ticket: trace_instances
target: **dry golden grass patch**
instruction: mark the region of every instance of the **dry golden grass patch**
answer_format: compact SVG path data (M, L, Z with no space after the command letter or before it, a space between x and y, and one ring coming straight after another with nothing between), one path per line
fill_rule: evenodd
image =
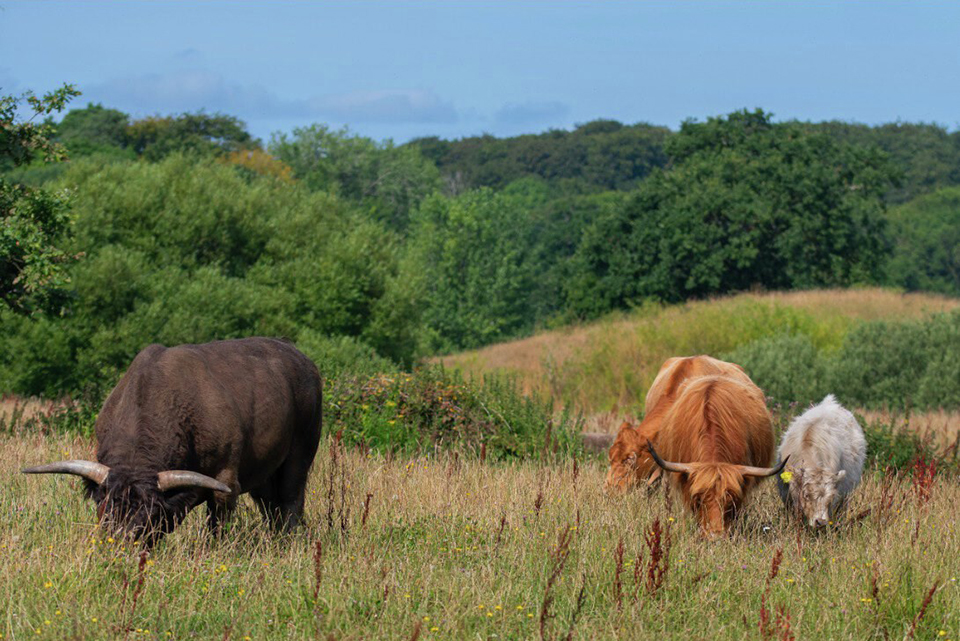
M864 418L867 423L877 423L894 426L898 430L915 434L933 445L941 451L948 451L952 455L955 449L960 448L960 412L941 409L922 412L912 412L908 414L892 412L885 410L865 410L861 409L856 412Z
M744 294L744 296L758 300L771 300L795 307L815 312L819 310L841 313L846 316L860 320L905 319L919 319L932 313L949 311L960 307L960 299L929 293L904 293L882 288L863 288L861 289L832 289Z
M93 506L81 496L76 478L20 476L20 466L56 458L91 456L91 443L76 438L0 437L0 600L6 607L0 626L4 638L157 639L214 638L243 639L347 639L410 638L418 626L420 639L539 638L545 592L551 601L543 628L547 638L566 637L582 585L584 594L572 639L696 638L723 639L760 638L761 604L774 625L779 610L796 638L864 639L879 638L960 638L960 538L955 507L960 499L960 483L955 477L937 476L927 503L918 501L909 480L871 472L853 498L845 521L818 536L801 530L784 514L771 480L760 486L729 538L710 545L700 538L690 517L662 491L607 497L600 490L605 467L599 460L491 465L450 455L398 458L347 452L334 465L328 440L322 444L308 492L309 528L283 538L268 533L246 498L222 541L209 538L199 509L141 565L137 550L97 530ZM656 520L669 529L671 545L659 568L667 567L661 588L652 592L647 582L651 553L647 541ZM784 554L776 578L766 581L777 550ZM566 545L569 557L551 585L550 578ZM924 596L937 586L919 621ZM623 542L619 573L617 548Z

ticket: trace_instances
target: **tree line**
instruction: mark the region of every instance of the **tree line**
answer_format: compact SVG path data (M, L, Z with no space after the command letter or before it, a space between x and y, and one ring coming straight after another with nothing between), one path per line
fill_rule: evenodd
M423 356L474 347L653 301L672 302L753 288L781 289L878 284L960 295L960 136L935 125L777 122L766 111L741 111L682 124L678 130L601 119L572 129L510 138L419 139L400 146L317 124L257 141L234 116L193 113L137 119L99 104L71 110L58 122L42 119L64 108L76 91L68 87L43 97L4 97L0 113L0 261L0 390L53 396L111 382L138 350L150 342L182 343L255 334L286 335L328 366L375 358L408 365ZM24 103L41 117L32 121L18 116Z

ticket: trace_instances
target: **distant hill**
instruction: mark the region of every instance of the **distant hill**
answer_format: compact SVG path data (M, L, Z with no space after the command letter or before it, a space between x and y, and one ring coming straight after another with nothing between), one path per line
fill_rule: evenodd
M700 354L723 355L751 342L788 334L804 335L818 348L829 351L839 347L844 335L858 321L916 319L934 313L960 308L960 300L930 294L902 293L884 288L800 291L784 293L749 293L671 306L649 305L628 313L614 314L598 322L541 333L528 338L491 345L484 348L437 358L446 367L462 370L468 377L493 372L516 375L526 391L549 395L557 405L590 413L641 410L646 392L662 362L671 356Z

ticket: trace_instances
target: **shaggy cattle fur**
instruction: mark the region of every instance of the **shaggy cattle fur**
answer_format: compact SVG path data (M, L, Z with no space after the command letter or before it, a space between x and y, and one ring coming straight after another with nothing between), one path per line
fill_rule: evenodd
M812 528L825 526L842 506L850 492L860 483L866 455L866 443L862 430L852 413L842 407L832 395L828 395L823 401L795 419L783 436L779 451L780 460L788 456L786 482L782 475L777 480L779 492L786 506L803 517Z
M121 526L134 536L151 544L175 527L192 508L206 501L211 528L216 532L235 507L239 495L249 492L267 520L280 529L291 529L300 523L303 514L306 482L320 438L322 381L315 365L289 342L267 338L250 338L168 348L158 344L142 349L106 400L96 422L97 461L83 464L110 468L104 479L85 477L88 495L95 501L101 520ZM172 470L203 474L222 491L194 485L163 490L160 475ZM59 463L23 471L33 473L78 473L59 469Z
M647 449L647 444L655 439L661 427L663 419L674 402L682 384L691 379L712 375L723 375L745 383L751 382L740 366L703 355L690 357L676 357L668 359L661 367L646 396L646 415L638 427L624 421L608 453L609 467L604 486L608 492L622 491L645 484L651 484L660 477L661 471L654 462Z
M745 376L736 378L715 375L691 379L681 386L679 395L666 414L655 442L656 450L663 459L685 465L688 472L670 472L675 487L680 491L685 503L697 517L703 533L712 538L721 535L727 530L758 478L773 473L768 467L775 451L771 419L762 391Z

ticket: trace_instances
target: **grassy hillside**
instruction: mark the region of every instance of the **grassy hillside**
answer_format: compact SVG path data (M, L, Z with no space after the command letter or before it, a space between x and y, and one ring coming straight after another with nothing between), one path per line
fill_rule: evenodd
M869 472L852 499L845 522L817 537L797 530L784 512L772 482L761 483L730 538L707 545L681 504L661 493L606 497L600 490L606 465L599 461L493 465L468 457L391 457L348 451L332 464L329 441L322 444L307 494L308 529L283 539L270 536L246 496L221 542L207 537L201 509L141 564L139 553L97 529L94 506L82 497L77 479L23 476L16 472L24 464L64 457L91 457L92 442L63 436L27 434L0 438L0 509L8 518L0 520L0 601L6 605L0 633L4 639L421 639L532 639L561 639L710 638L957 639L960 632L960 591L957 568L960 540L953 514L960 495L955 475L937 474L925 504L907 476ZM585 596L571 637L567 637L581 585ZM662 573L658 590L650 586L652 547L664 553L652 570L653 582ZM658 547L651 533L656 520L670 531ZM549 579L565 549L569 554L551 588ZM768 579L778 550L783 554L775 577ZM764 633L759 631L763 608L770 616Z
M516 374L526 391L548 395L558 404L589 413L641 410L646 391L663 361L672 356L705 353L719 356L755 340L785 334L805 335L820 350L838 349L845 334L856 321L914 319L960 307L960 300L926 294L904 294L890 290L875 288L843 290L819 290L783 293L745 294L666 307L651 305L587 325L566 328L439 359L447 367L459 369L472 376L488 372Z

